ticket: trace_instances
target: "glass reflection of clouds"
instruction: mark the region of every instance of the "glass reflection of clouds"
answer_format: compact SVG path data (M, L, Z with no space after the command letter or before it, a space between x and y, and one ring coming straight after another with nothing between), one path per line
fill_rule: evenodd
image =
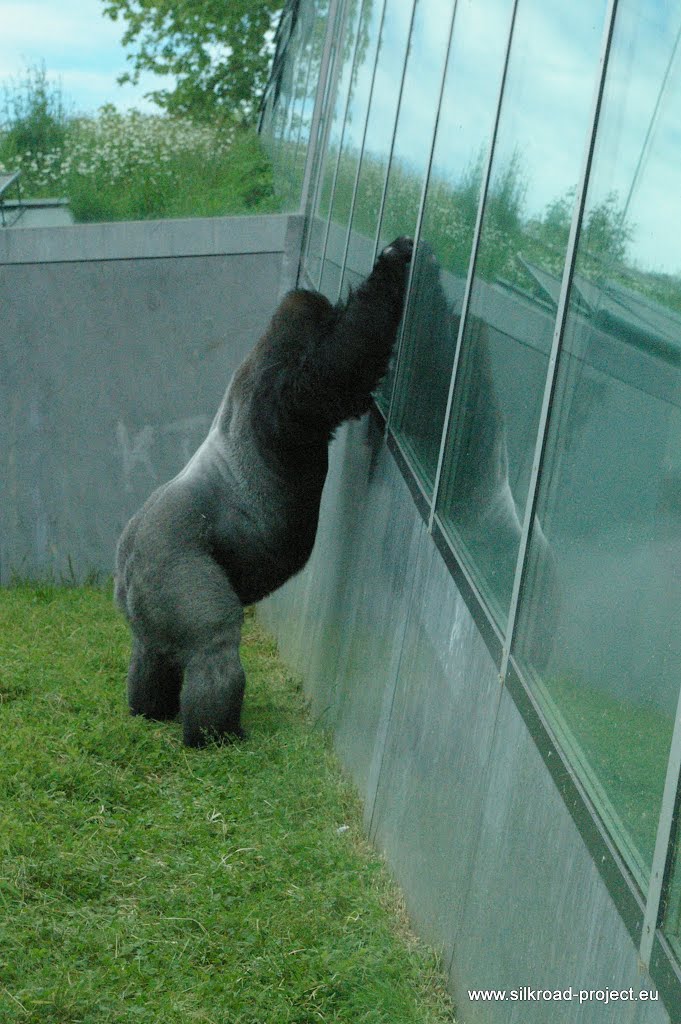
M405 58L405 52L412 15L412 0L388 0L380 42L381 49L375 75L371 106L371 120L365 143L365 153L371 154L380 159L385 157L389 149L394 127L399 82Z
M520 0L517 17L506 89L512 100L504 103L502 124L496 147L495 170L502 174L517 152L525 189L525 215L528 219L542 214L548 205L574 188L583 155L586 123L583 114L591 111L594 88L594 75L602 33L606 4L589 0L574 0L569 4L548 3L532 4Z
M678 183L678 168L681 161L681 120L678 113L681 106L681 12L676 4L661 2L644 5L622 4L618 12L618 32L638 32L639 45L619 61L613 75L608 79L607 102L628 109L628 118L620 123L606 123L599 128L598 151L609 153L609 176L596 186L593 198L602 200L614 191L624 207L633 232L628 251L629 260L639 267L664 273L678 273L681 267L676 237L668 225L681 223L681 190Z
M444 61L452 18L453 4L448 0L417 0L410 42L403 90L394 142L393 161L421 177L425 174L430 151L430 144L436 116ZM389 84L384 81L377 83L379 103L381 99L380 89L388 89ZM393 77L392 88L394 92L395 82Z

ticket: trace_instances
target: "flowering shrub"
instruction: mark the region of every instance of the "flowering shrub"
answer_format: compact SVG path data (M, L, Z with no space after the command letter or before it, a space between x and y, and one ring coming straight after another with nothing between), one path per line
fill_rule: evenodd
M265 210L273 208L269 166L256 135L233 125L201 125L164 115L144 114L134 110L123 114L111 106L104 106L95 117L77 117L68 122L63 144L48 151L9 150L0 137L0 169L20 169L23 195L31 198L62 196L68 198L76 220L89 221L225 214L256 208Z

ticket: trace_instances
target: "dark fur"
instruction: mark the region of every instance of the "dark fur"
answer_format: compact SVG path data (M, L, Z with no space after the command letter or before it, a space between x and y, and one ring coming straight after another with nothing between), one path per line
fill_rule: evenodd
M332 433L344 420L362 415L370 406L371 394L386 371L402 311L412 241L401 237L384 250L367 280L341 305L334 307L317 292L297 290L288 294L275 313L265 335L235 373L206 440L178 476L155 491L123 531L117 550L116 600L128 618L134 639L127 686L131 711L155 719L169 719L181 712L185 744L199 746L208 738L241 733L240 720L245 680L238 652L244 606L263 599L304 566L313 548Z

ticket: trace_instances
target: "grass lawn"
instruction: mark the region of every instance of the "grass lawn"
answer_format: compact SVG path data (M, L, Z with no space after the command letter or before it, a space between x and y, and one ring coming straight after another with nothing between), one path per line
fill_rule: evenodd
M452 1013L435 956L410 934L397 894L378 856L363 842L357 798L342 775L323 734L308 723L299 687L278 661L274 646L249 616L242 651L248 679L245 722L249 740L199 751L183 749L178 724L155 724L128 715L123 692L129 637L107 591L22 585L0 590L0 1021L4 1024L124 1024L128 1022L231 1024L311 1024L322 1021L365 1024L452 1021Z

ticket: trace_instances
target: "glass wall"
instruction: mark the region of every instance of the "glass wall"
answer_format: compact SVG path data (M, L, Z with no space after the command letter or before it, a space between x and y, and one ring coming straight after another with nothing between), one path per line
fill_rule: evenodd
M626 0L619 9L560 362L516 646L517 659L587 787L593 801L643 889L649 879L681 675L681 241L667 226L681 218L681 192L669 189L681 156L678 111L681 104L681 11L671 1L650 7ZM553 601L548 602L546 552L550 552ZM678 936L678 911L671 928Z
M452 5L446 0L416 0L398 116L394 134L377 238L378 252L397 236L416 234L421 199L430 161L433 135L441 96L443 75L450 37ZM380 406L387 410L394 378L394 364L375 398Z
M300 206L301 193L325 39L329 5L327 0L300 4L293 13L284 12L283 32L274 58L273 73L269 85L260 126L260 133L272 161L274 186L279 209L294 210Z
M349 287L357 283L370 271L374 257L377 230L399 100L399 87L406 57L413 6L412 0L386 0L375 68L366 129L366 137L359 163L359 169L350 221L351 226L340 294L346 295Z
M414 260L413 287L405 322L395 400L390 423L412 461L423 486L431 493L434 482L464 291L482 185L482 177L491 141L513 5L511 0L490 0L488 7L489 19L481 20L476 0L459 0L456 6L452 38L418 246Z
M524 695L517 703L526 718L540 712L542 741L577 780L582 832L589 844L595 818L619 851L612 870L657 911L652 866L664 879L660 916L670 946L681 959L681 856L668 849L675 822L661 806L671 755L681 741L678 713L681 670L681 248L676 229L681 193L676 184L681 94L681 13L672 0L485 0L365 0L344 10L345 42L337 41L327 133L305 268L333 301L368 274L378 248L398 234L418 234L396 372L376 398L402 454L403 473L419 482L422 512L454 567L468 578L467 597L475 616L501 642L492 653Z
M376 57L386 0L364 0L361 12L342 135L335 168L335 178L330 199L323 267L321 289L333 302L337 299L347 243L347 232L361 154L365 136L366 120L372 90Z
M296 27L296 35L290 42L296 57L290 62L293 66L293 84L286 114L287 126L278 150L278 164L275 170L274 178L282 209L296 209L299 205L313 111L325 33L325 17L319 15L314 6L301 8Z
M598 68L606 0L551 0L519 0L465 331L463 341L437 511L499 627L505 629L519 546L519 541L555 317L555 301L565 258L574 194L580 172Z
M316 286L320 286L323 260L326 247L330 204L336 180L336 172L339 154L343 143L343 136L350 89L353 77L354 59L362 7L360 0L349 0L347 7L338 14L338 30L334 34L333 64L330 81L332 92L329 99L328 126L326 131L311 220L309 228L306 261L309 276Z

